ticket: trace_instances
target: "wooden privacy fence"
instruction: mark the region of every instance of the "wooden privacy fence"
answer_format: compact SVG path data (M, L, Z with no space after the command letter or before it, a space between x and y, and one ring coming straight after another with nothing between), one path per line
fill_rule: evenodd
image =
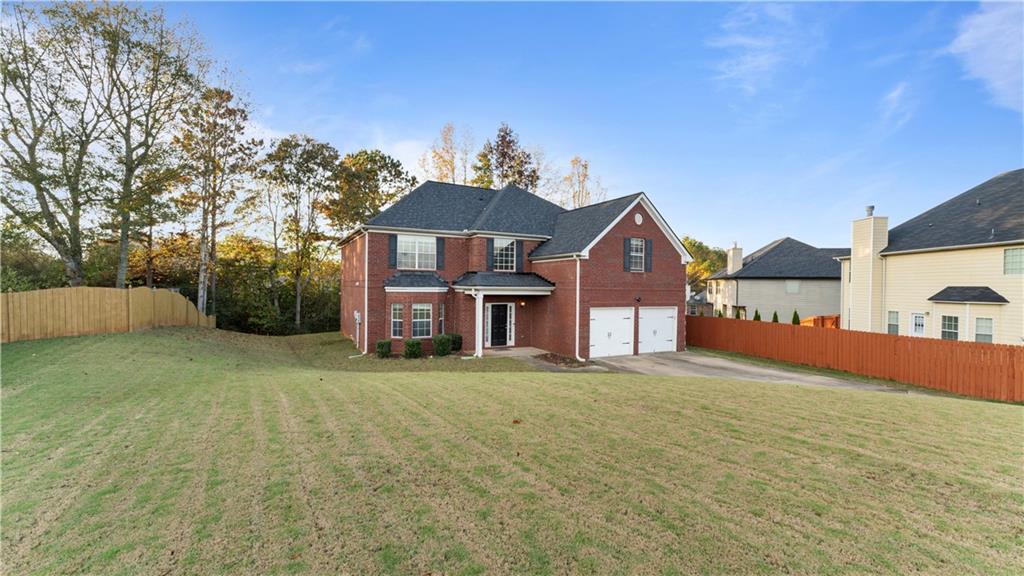
M125 289L90 287L72 287L0 294L0 342L8 342L69 336L124 332L163 326L190 326L215 327L215 317L203 314L184 296L166 289L135 288Z
M688 345L729 351L754 356L843 371L946 391L961 395L994 400L1024 402L1024 346L1006 345L943 340L845 330L709 317L687 316L686 339Z
M810 326L836 329L840 328L840 315L828 315L826 316L814 316L800 320L800 326Z

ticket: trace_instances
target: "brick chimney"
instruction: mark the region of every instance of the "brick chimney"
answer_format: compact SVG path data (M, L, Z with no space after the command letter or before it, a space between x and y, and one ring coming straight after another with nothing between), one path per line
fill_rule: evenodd
M727 273L731 275L741 269L743 265L742 258L743 260L743 253L742 248L738 246L736 242L734 242L733 246L727 250Z

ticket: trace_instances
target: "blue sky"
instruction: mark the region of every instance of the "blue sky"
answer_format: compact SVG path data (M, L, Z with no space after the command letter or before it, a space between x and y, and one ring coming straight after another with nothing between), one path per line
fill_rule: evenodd
M165 6L171 18L189 18L204 36L212 56L229 68L254 105L256 130L268 137L302 131L347 151L377 146L418 170L416 161L446 121L471 129L478 146L506 120L526 145L541 145L552 163L565 167L574 154L585 157L612 197L645 190L677 232L723 247L737 240L748 252L778 237L789 236L820 246L849 246L849 224L869 203L896 224L1000 172L1024 166L1024 126L1021 97L1024 3L628 4L352 4L190 3Z

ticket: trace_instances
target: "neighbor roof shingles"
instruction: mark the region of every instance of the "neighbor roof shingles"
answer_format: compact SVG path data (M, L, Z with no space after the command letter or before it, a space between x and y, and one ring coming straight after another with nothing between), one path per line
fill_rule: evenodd
M837 248L817 248L792 238L786 237L773 242L743 258L743 265L740 270L730 275L723 269L712 275L709 279L736 278L765 278L822 279L841 278L841 265L833 258L850 254L849 249Z
M948 286L929 298L928 301L941 302L954 302L989 303L1000 304L1009 302L1007 299L989 287L985 286Z
M995 177L889 230L888 246L880 253L886 253L1024 240L1024 169L1017 169Z

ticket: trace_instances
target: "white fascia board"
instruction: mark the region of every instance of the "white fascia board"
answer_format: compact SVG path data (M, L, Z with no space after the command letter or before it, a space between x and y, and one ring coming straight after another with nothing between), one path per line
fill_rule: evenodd
M568 254L559 254L535 258L529 258L531 262L541 263L563 261L571 261L581 259L588 259L588 257L578 253L572 253Z
M645 193L641 193L639 197L635 200L626 208L598 235L587 245L581 253L581 256L585 258L589 257L589 250L592 248L638 204L642 204L647 211L653 218L663 233L670 241L672 245L681 256L681 262L684 264L691 262L694 258L689 253L661 215L647 197Z
M408 287L385 287L385 292L392 293L444 293L448 291L448 287L440 288L442 287L430 288Z
M956 245L917 249L887 252L883 251L879 253L880 258L895 255L911 254L971 249L1004 246L1020 245L1024 246L1024 242L1020 238L1015 240L1003 241L963 245Z
M551 238L550 236L524 234L508 232L499 232L476 230L467 230L464 234L471 236L489 238L506 238L530 240L547 240Z
M527 288L505 287L462 286L454 288L457 292L466 293L474 293L484 295L549 295L555 288Z
M438 236L447 237L463 237L467 236L463 233L448 231L424 229L400 228L372 226L368 226L364 229L371 232L390 233L401 235L422 236L430 236L434 237Z

